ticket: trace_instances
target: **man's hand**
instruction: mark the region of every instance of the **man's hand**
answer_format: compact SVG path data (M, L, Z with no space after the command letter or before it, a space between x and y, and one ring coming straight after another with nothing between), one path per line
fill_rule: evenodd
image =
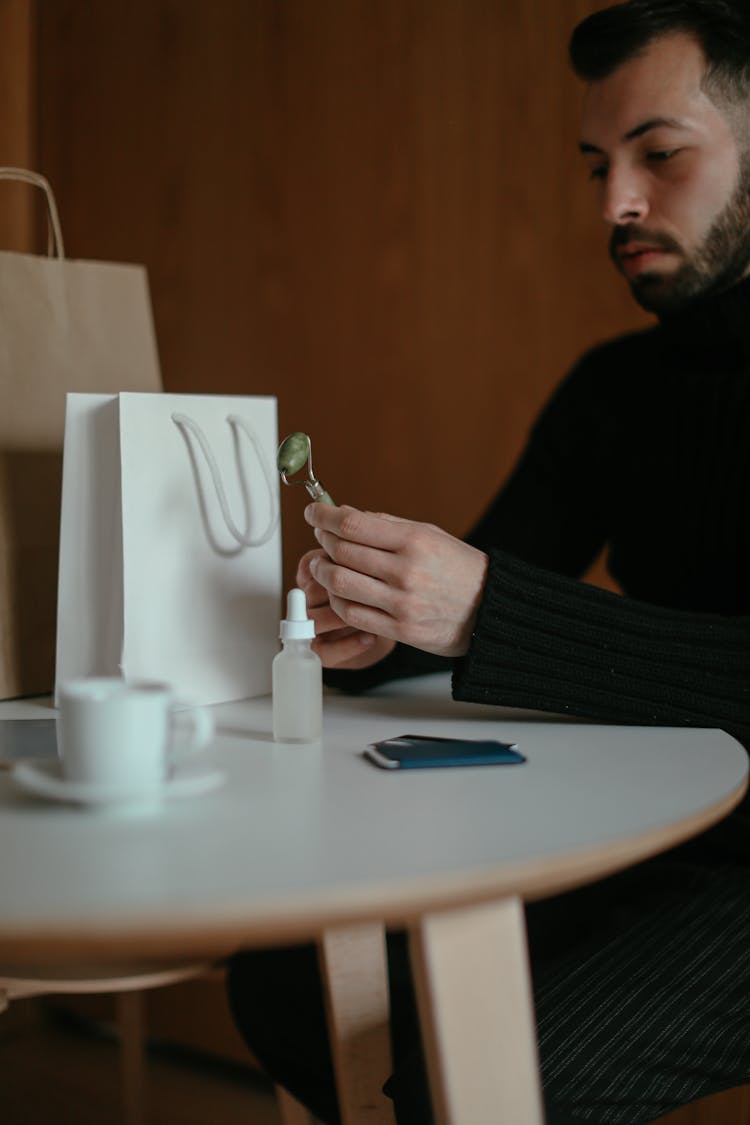
M321 548L306 553L299 562L296 577L296 585L305 591L308 614L315 624L316 636L312 646L319 656L324 667L354 670L370 667L386 656L396 646L394 641L348 627L331 608L327 591L312 576L310 567L313 560L326 556Z
M347 628L355 632L340 638L362 646L361 634L373 635L379 647L383 640L399 641L438 655L457 657L467 652L487 570L487 555L432 525L417 523L382 513L374 514L351 508L312 503L305 510L305 519L314 529L323 552L312 552L302 560L315 583L312 603L327 597L328 605L321 608L321 625L329 630Z

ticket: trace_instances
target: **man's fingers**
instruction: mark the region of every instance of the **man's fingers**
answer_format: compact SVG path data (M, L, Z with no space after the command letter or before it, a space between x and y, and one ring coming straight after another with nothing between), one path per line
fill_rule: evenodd
M327 593L323 587L309 574L301 574L298 570L295 580L295 586L303 590L305 594L308 609L325 604L327 601Z
M407 519L384 512L378 512L374 513L367 513L375 516L380 519L400 524L414 522Z
M338 615L331 607L328 601L328 597L326 594L326 601L325 605L308 607L308 614L310 618L314 623L316 636L324 635L333 631L340 630L347 628L342 620Z
M461 656L467 651L487 572L488 560L484 553L435 526L345 507L311 504L305 510L306 521L314 528L322 549L312 553L306 562L311 578L311 600L317 600L319 587L326 590L329 606L321 605L321 628L333 633L335 624L331 611L346 627L375 635L379 640L369 656L375 661L382 641L401 642L447 657Z
M367 546L341 538L330 532L318 530L317 534L322 550L321 557L329 559L340 567L368 576L395 587L400 585L403 569L395 552Z
M393 642L358 631L347 631L347 635L340 638L328 637L315 641L313 646L326 668L346 668L353 669L370 667L389 653L393 647Z
M313 572L316 579L327 591L329 600L334 610L340 613L339 604L347 604L346 623L359 627L357 623L350 620L348 603L358 603L389 612L394 601L394 592L386 582L363 573L338 565L329 559L323 557L313 561ZM338 604L333 600L338 598Z
M310 503L305 510L305 519L313 528L325 532L331 532L341 539L366 546L393 551L398 550L404 543L404 521L386 519L379 515L361 511L350 506L334 507L330 505L318 503Z
M320 557L325 553L320 549L307 552L298 563L294 584L305 592L308 610L317 606L328 605L328 592L316 581L311 572L310 565L314 558Z
M394 640L398 640L398 624L392 616L380 609L373 608L371 604L365 604L337 598L334 594L330 598L332 608L347 625L356 630L365 633L370 633L380 638Z

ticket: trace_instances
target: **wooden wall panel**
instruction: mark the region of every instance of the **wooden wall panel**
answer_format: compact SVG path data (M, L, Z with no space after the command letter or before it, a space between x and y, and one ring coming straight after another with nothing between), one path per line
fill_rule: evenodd
M514 462L532 417L571 361L591 342L643 321L606 257L606 237L577 151L577 88L567 68L566 41L576 20L599 5L591 0L377 0L132 0L125 6L95 0L57 0L39 5L38 116L40 166L55 183L70 255L145 261L149 268L165 382L168 390L278 394L281 433L302 428L313 434L317 471L337 500L437 522L460 534L480 512ZM310 540L301 518L302 489L284 495L286 574Z
M34 127L34 17L32 0L0 0L0 166L31 168L36 158ZM35 242L34 235L35 199L31 188L0 181L0 249L18 251L33 249Z
M38 165L56 187L69 255L145 262L149 269L166 388L180 392L277 393L282 434L301 427L313 435L318 471L336 499L440 523L457 534L468 528L512 466L533 416L569 364L591 343L644 322L606 258L606 237L577 150L578 91L566 61L566 41L576 21L603 4L593 0L264 0L37 0L36 114ZM30 153L29 0L0 0L0 160L25 163ZM296 558L311 542L301 516L304 493L284 496L286 575L291 582Z

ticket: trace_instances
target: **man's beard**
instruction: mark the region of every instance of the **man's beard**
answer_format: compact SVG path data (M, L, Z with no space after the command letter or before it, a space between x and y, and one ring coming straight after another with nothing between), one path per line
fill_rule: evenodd
M616 228L610 241L610 254L619 268L617 248L629 242L642 242L660 249L677 253L686 260L672 274L645 271L630 280L633 296L644 309L659 315L676 311L697 297L729 288L744 276L750 265L750 150L742 156L737 187L730 201L714 222L699 248L690 257L674 239L633 224Z

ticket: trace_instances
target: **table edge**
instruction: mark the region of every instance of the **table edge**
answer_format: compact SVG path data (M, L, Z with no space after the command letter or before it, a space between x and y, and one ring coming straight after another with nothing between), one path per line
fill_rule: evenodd
M184 961L185 957L222 958L241 948L300 943L314 940L325 930L377 921L390 929L406 927L427 914L453 910L513 896L531 901L567 891L634 865L683 842L720 821L738 805L749 788L747 771L739 783L719 800L675 822L591 848L581 848L556 857L503 865L502 878L494 866L482 871L408 880L394 888L369 886L363 891L348 887L321 899L276 904L254 917L245 910L206 921L206 917L155 918L126 927L116 919L110 925L60 928L59 924L42 934L37 925L18 925L0 934L0 959L5 966L28 964L51 957L61 962L86 957L105 963L111 959L154 956Z

